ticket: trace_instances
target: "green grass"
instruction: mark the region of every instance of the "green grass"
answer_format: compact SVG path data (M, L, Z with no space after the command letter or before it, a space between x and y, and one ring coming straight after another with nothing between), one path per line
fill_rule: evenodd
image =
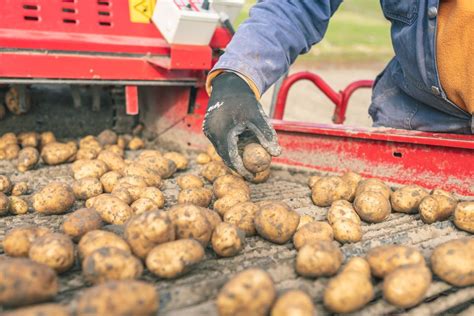
M383 16L380 6L379 0L348 0L343 3L330 22L326 36L321 42L314 46L312 50L298 59L299 62L319 62L352 63L359 62L363 63L380 62L386 62L393 56L393 52L390 39L390 24ZM256 1L247 0L245 7L237 21L237 26L248 17L248 12L251 7Z

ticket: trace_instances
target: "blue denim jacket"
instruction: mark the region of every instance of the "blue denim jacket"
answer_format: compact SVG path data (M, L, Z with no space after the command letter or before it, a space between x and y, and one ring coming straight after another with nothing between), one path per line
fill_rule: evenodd
M373 118L374 126L380 126L427 131L471 134L474 130L474 126L471 115L448 100L439 80L436 61L436 31L439 0L380 0L385 17L392 23L391 34L395 56L384 70L376 79L369 113ZM324 37L330 19L343 0L262 0L250 10L250 18L243 23L214 68L231 70L244 74L254 82L261 93L265 92L279 77L283 75L298 56L309 51L312 45L316 44Z

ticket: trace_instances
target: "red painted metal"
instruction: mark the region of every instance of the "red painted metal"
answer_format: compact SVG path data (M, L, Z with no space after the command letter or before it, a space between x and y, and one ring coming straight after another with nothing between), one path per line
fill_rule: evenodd
M126 86L125 89L126 109L126 114L131 115L136 115L139 113L138 94L138 87L136 86Z
M175 45L171 45L170 54L170 58L152 57L147 58L147 61L159 67L170 70L177 70L181 69L190 70L209 70L212 65L212 51L211 47L207 46L185 45Z
M325 94L335 105L335 109L333 117L333 122L337 124L342 124L344 121L348 103L352 94L357 90L361 88L371 88L373 83L371 80L364 80L356 81L350 84L342 91L337 92L331 88L329 84L318 75L310 72L298 72L287 77L283 82L278 94L273 117L275 119L282 120L283 118L287 99L290 88L297 82L301 80L309 80Z

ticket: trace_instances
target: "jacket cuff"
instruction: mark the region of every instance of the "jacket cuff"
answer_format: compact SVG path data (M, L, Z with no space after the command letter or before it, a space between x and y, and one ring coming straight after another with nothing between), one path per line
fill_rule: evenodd
M211 94L212 90L212 80L220 74L224 72L231 72L236 74L247 83L247 84L254 94L257 100L260 100L261 96L259 91L255 83L249 78L243 74L237 71L229 69L213 69L208 75L206 81L206 90L209 96Z

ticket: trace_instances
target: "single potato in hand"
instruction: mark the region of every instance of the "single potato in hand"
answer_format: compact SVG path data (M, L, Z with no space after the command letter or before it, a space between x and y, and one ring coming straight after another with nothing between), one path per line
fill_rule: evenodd
M243 153L242 160L245 168L249 171L253 173L257 173L265 170L269 168L272 160L271 156L260 144L252 143L245 146Z

